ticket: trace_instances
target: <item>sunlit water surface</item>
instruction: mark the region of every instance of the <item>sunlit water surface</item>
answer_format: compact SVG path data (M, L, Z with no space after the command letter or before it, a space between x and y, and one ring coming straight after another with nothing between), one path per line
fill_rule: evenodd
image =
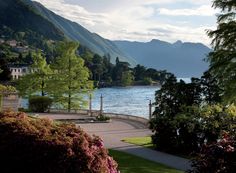
M95 109L99 110L100 108L100 100L101 94L103 97L103 106L104 112L117 113L132 115L140 116L148 118L149 112L149 108L148 104L150 99L153 103L155 96L155 92L160 88L156 86L135 86L133 87L128 87L124 88L120 87L106 88L99 89L94 91L93 95L92 104L92 108Z
M103 88L95 90L92 94L92 109L95 110L100 110L100 102L101 94L103 97L103 108L104 112L112 113L116 113L139 116L147 118L149 117L149 103L150 99L153 103L155 99L155 92L160 89L158 86L134 86L130 87L121 87ZM27 100L22 99L22 105L23 107L27 107ZM191 79L187 78L182 78L185 82L189 83ZM84 99L89 100L87 96ZM151 109L154 110L154 108Z

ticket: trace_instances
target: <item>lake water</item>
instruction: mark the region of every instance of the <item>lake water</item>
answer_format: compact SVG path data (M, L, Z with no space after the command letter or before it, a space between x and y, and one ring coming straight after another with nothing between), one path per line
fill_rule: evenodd
M149 116L149 101L150 99L153 103L155 99L155 92L160 88L156 86L133 86L131 87L121 87L103 88L95 90L92 94L92 109L95 110L100 110L100 98L102 94L103 96L103 108L104 112L113 113L117 113L130 115L134 115L148 118ZM27 99L22 99L21 102L21 107L25 107L26 108L28 107L28 103ZM88 97L85 97L86 100L89 100Z
M155 92L160 89L158 86L133 86L131 87L120 87L104 88L98 89L93 92L92 107L93 110L100 110L100 98L102 94L103 96L103 108L104 112L112 113L116 113L139 116L147 118L149 117L149 101L150 99L153 103L155 99ZM22 105L23 107L27 107L27 100L23 100ZM186 83L187 83L191 82L189 78L182 78ZM88 100L88 98L85 99Z
M93 94L92 104L92 108L98 110L100 109L100 98L102 94L103 96L103 106L104 112L117 113L132 115L134 115L148 118L149 114L149 100L152 100L152 103L155 99L155 92L160 88L156 86L134 86L132 87L124 87L126 88L120 87L104 88L95 90Z

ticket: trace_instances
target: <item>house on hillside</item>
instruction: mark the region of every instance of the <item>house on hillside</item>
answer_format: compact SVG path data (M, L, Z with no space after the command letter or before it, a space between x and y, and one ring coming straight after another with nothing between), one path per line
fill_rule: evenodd
M0 44L6 43L5 42L5 40L0 38Z
M29 67L25 65L11 65L9 68L11 72L12 78L14 80L18 79L22 76L28 73L29 71Z
M12 47L16 47L17 45L17 41L15 40L8 40L6 43Z

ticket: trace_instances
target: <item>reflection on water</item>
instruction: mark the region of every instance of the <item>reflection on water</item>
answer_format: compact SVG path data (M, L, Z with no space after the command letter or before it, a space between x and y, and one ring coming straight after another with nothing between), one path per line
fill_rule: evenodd
M150 100L154 101L155 96L155 92L159 89L157 86L137 86L133 87L129 87L125 88L120 87L106 88L99 89L94 91L93 95L92 104L92 108L95 109L99 110L100 108L100 97L102 93L104 103L103 101L104 112L120 113L122 114L135 115L144 117L148 118L149 114L149 109L148 105Z

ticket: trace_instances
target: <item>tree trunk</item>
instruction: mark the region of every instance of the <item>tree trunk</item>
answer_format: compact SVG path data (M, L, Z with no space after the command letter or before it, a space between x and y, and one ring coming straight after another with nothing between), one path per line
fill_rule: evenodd
M69 83L68 90L69 88L68 99L68 112L70 112L71 108L71 81L72 83L71 74L71 58L69 58Z
M68 101L68 112L70 112L71 108L71 94L69 92Z
M42 80L41 85L41 96L45 96L44 90L44 86L45 84L44 80Z

